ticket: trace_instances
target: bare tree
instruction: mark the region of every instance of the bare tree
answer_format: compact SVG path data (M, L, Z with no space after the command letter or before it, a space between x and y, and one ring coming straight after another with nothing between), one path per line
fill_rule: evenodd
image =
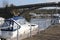
M8 5L8 1L7 0L3 0L3 7L9 6Z

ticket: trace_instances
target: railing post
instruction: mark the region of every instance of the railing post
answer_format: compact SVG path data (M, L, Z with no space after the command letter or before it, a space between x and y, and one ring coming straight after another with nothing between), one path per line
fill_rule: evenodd
M17 27L17 40L19 40L18 37L18 31L19 33L18 29L18 25Z

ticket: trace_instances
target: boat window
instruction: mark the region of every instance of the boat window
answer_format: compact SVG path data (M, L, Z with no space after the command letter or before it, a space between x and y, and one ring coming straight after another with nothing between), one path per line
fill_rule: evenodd
M17 31L15 30L20 29L20 26L13 26L15 27L10 27L3 29L0 30L2 31ZM17 27L18 27L18 28L17 29Z
M12 22L13 24L13 22L5 20L0 20L0 27L6 27L11 25Z
M19 27L15 22L9 21L5 21L3 25L1 26L3 27L7 27L9 28L1 29L1 31L14 31L18 29L20 29L20 25Z
M21 28L20 27L20 26L15 23L13 25L13 31Z

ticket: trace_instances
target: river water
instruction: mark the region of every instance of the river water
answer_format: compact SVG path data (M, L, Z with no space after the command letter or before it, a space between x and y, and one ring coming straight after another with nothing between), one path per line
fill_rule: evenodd
M30 22L38 25L39 27L39 29L45 29L49 27L52 23L57 23L60 21L55 19L50 19L48 18L49 19L43 18L31 18L31 21ZM50 21L52 20L52 22Z

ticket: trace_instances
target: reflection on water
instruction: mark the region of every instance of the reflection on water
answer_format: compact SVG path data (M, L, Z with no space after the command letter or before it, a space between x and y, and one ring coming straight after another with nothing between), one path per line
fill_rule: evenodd
M39 26L39 29L44 29L48 27L53 23L58 23L58 20L54 19L52 19L40 18L41 19L37 18L32 18L30 22L36 24L40 25ZM52 22L50 21L52 20Z

